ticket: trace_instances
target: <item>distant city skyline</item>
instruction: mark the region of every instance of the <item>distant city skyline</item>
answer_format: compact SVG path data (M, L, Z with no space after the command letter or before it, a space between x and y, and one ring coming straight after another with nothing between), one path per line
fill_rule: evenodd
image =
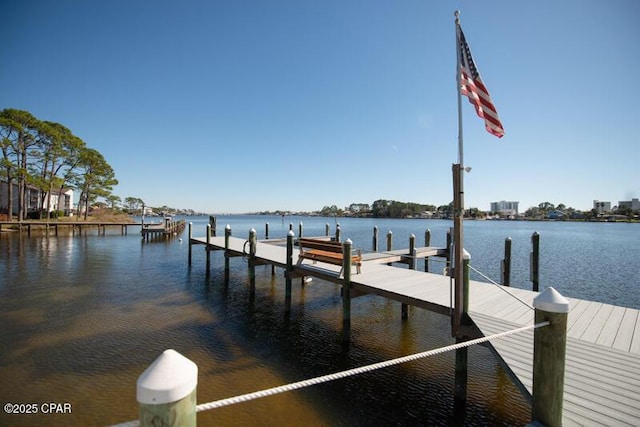
M640 2L582 0L523 2L440 2L376 0L365 2L276 2L152 2L144 0L116 4L94 0L1 2L0 55L4 60L0 72L1 107L27 110L39 119L61 123L106 157L120 182L113 192L122 199L137 196L151 206L187 207L200 212L235 213L268 210L311 211L330 204L340 206L383 199L442 205L452 201L451 165L457 161L458 131L454 10L459 9L465 36L506 132L500 140L489 134L465 98L462 103L465 165L473 168L465 177L465 206L484 210L495 200L519 200L521 211L545 201L589 211L594 199L618 201L640 197L638 170L640 122L634 92L630 90L629 73L640 68L640 56L634 54L640 35Z

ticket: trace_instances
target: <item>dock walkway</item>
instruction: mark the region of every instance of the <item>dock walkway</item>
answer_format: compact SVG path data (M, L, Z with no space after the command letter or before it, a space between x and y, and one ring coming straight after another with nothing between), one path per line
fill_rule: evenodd
M146 223L142 225L141 234L144 238L148 239L151 237L166 237L171 236L182 231L185 227L186 223L184 219L176 220L172 220L167 217L164 221L157 223Z
M0 221L0 232L7 231L16 231L21 233L26 230L28 236L32 234L32 229L49 234L51 229L57 237L59 229L71 229L73 235L77 234L82 235L84 231L94 228L96 228L99 234L106 235L106 227L120 227L122 236L128 233L128 227L134 226L141 227L142 223L130 222L114 222L92 221L46 221L28 220L26 221Z
M563 419L565 425L638 425L640 421L640 310L572 298L568 298L570 302L568 325ZM351 287L355 295L372 294L447 315L450 311L452 293L448 276L389 266L387 262L397 262L407 257L408 249L387 253L363 254L362 273L351 275ZM481 334L486 336L534 323L534 310L530 307L537 292L514 288L507 288L476 281L469 281L469 316ZM533 332L515 335L490 342L490 346L526 397L532 397ZM294 267L294 274L301 276L312 276L341 284L340 266L305 261ZM255 256L259 262L286 268L286 247L264 241L258 241ZM245 239L229 237L229 255L242 255L245 248ZM209 237L209 250L225 250L225 237ZM419 248L420 257L442 255L442 248ZM190 244L207 244L206 238L190 238Z

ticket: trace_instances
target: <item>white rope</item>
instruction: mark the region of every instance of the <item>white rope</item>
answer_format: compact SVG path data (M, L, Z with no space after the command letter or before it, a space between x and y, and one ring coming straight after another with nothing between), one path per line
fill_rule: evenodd
M532 329L549 325L548 321L526 326L476 339L398 358L318 377L268 389L219 400L197 405L196 412L205 411L270 396L277 394L331 381L368 372L432 356L486 342L493 339L497 339ZM111 426L112 427L135 427L139 426L139 421L135 420Z
M469 268L474 271L487 280L491 283L495 285L500 289L529 308L529 309L534 310L534 307L518 297L507 290L507 287L499 284L478 270L469 265Z
M424 358L477 344L483 343L492 339L496 339L521 332L538 327L547 326L550 322L541 322L543 323L534 324L488 336L440 348L369 365L297 382L260 391L246 394L202 404L196 406L196 411L198 412L244 402L302 388L326 382L360 374L383 368Z

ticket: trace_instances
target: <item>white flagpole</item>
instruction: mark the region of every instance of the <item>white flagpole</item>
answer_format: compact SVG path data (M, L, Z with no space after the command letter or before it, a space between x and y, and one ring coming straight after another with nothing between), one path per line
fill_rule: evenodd
M464 202L463 177L464 172L463 153L463 135L461 81L461 51L459 34L460 30L459 11L455 11L456 45L456 52L457 62L456 75L458 102L458 164L453 165L454 214L454 280L455 284L454 301L454 316L452 320L452 334L458 337L463 316L464 287L463 282L464 278L463 263L463 248L464 244L463 233Z
M460 11L456 10L454 13L455 19L456 41L456 56L457 62L456 73L458 105L458 163L462 166L464 165L463 156L463 131L462 108L461 81L461 67L459 31L460 21L459 19Z

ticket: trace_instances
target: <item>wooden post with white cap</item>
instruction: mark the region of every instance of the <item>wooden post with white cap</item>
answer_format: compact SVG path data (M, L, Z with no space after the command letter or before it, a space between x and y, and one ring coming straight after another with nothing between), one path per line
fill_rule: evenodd
M137 400L139 404L139 411L140 427L163 425L168 427L175 426L196 427L196 396L198 369L196 364L173 349L167 349L139 376L137 383Z
M535 323L549 322L548 326L536 328L534 332L533 387L532 420L547 426L562 426L562 420L566 346L567 336L567 320L570 307L568 300L553 288L549 287L534 299L533 304L535 311Z

